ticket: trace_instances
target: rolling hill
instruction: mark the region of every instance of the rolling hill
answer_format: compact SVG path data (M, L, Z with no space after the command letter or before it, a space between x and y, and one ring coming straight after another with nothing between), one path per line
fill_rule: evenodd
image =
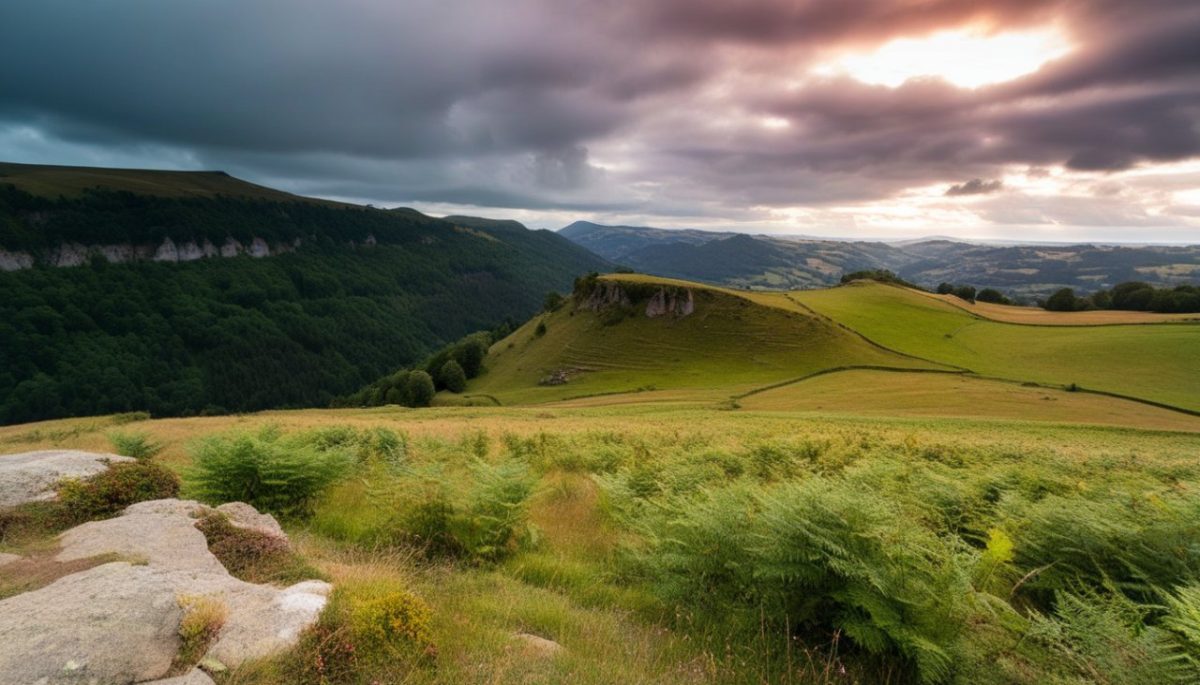
M741 288L774 289L814 288L834 284L843 273L867 269L886 268L895 271L919 259L887 244L872 242L848 242L774 237L689 230L668 230L644 227L606 226L584 222L577 222L560 230L560 234L611 261L645 273Z
M908 354L915 354L969 370L981 376L1052 385L1081 387L1200 412L1200 356L1194 353L1200 343L1200 324L1180 322L1149 325L1036 326L1012 324L977 317L958 307L904 288L866 281L828 290L789 293L770 297L785 298L857 331L878 344Z
M1200 246L1022 245L987 245L940 239L895 242L841 241L808 238L602 225L577 221L559 233L609 260L646 273L742 288L771 289L815 288L836 284L843 273L876 269L889 269L907 280L931 289L943 281L999 289L1014 297L1031 301L1066 286L1086 293L1129 281L1145 281L1161 288L1195 281L1200 274Z
M465 396L473 402L588 406L662 402L722 404L747 410L796 410L906 416L968 416L1200 429L1200 366L1192 352L1200 342L1200 323L1173 322L1109 325L1027 325L986 319L925 293L867 281L822 291L743 292L675 280L633 275L604 277L555 312L539 316L490 349L485 374L471 383ZM684 315L662 303L694 301L694 311Z
M327 405L330 401L469 332L530 316L549 290L566 290L578 274L605 268L605 261L549 231L531 231L517 223L436 219L411 210L385 210L309 200L242 182L220 173L160 172L4 165L0 171L0 319L0 423L136 410L168 415Z

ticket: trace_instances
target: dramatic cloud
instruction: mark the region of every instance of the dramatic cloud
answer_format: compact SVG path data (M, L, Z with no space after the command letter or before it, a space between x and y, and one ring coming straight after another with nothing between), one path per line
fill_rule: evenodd
M1194 0L675 0L513 0L501 3L484 0L209 0L198 2L6 0L0 8L0 156L15 161L222 169L298 192L390 205L410 203L431 211L490 213L553 226L578 218L765 231L891 236L937 233L1037 238L1112 236L1137 226L1136 239L1199 240L1193 165L1200 155L1200 9Z
M963 183L954 185L948 188L944 195L949 196L957 196L980 195L994 193L1000 191L1003 187L1003 181L999 180L985 181L983 179L975 178Z

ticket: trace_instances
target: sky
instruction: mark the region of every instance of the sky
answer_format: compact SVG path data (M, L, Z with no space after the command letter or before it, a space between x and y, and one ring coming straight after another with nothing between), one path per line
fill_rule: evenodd
M426 211L517 219L535 227L558 228L573 221L885 239L940 235L982 239L1200 242L1200 2L1193 0L118 0L4 0L0 5L0 161L174 169L220 169L245 179L303 194Z

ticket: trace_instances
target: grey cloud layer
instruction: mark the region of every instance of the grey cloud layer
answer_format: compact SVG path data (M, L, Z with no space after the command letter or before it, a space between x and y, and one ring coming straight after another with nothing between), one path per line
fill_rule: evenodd
M345 0L216 0L181 2L54 0L6 0L0 8L0 126L28 126L65 146L125 150L145 145L177 149L189 159L311 192L392 202L425 201L536 209L622 209L676 216L689 205L696 215L732 215L752 208L874 200L922 184L996 178L1006 165L1061 165L1080 170L1112 170L1200 156L1200 5L1184 0L926 0L915 2L872 0L604 0ZM839 46L871 47L891 37L917 34L970 21L989 21L998 28L1061 24L1078 46L1072 54L1026 78L970 91L938 81L913 81L893 89L836 78L784 89L822 51ZM755 123L768 115L793 122L788 130L767 130Z

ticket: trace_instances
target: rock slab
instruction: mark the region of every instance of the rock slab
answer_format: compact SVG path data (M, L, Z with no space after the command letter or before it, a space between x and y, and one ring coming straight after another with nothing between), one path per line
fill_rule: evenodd
M117 518L86 523L63 533L56 561L67 561L114 553L131 560L110 563L67 576L43 588L0 600L0 685L88 683L121 684L164 679L179 648L180 597L206 595L223 603L228 612L224 626L206 656L230 667L280 652L295 644L301 632L314 623L325 605L332 587L323 581L306 581L284 588L249 583L232 577L209 550L203 534L194 527L197 518L215 510L196 502L172 499L138 503ZM237 525L285 536L274 519L242 504L222 510ZM183 676L192 680L166 679L170 685L209 685L208 677L199 671Z
M0 508L15 506L29 502L52 500L56 496L55 487L64 478L86 478L107 470L109 463L134 460L125 456L69 450L46 450L0 456Z

